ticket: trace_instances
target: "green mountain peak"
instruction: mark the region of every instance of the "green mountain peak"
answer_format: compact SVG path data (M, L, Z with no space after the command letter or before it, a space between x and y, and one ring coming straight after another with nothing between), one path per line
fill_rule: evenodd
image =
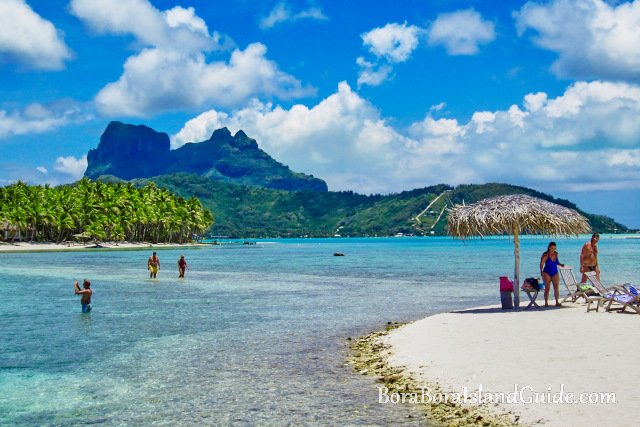
M200 142L190 142L174 150L170 150L170 141L166 133L156 131L146 126L110 122L101 137L97 148L90 150L88 154L88 166L84 176L94 179L104 175L110 175L126 180L183 172L236 184L292 191L308 191L325 192L329 189L323 180L304 174L291 171L288 166L276 161L259 147L257 142L240 129L234 136L226 127L215 130L208 140Z

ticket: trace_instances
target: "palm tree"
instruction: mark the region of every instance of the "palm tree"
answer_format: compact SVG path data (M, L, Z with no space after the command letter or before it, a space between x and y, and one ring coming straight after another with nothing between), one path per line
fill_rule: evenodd
M5 228L11 227L19 237L23 231L30 234L30 240L62 241L77 233L86 233L96 240L112 239L118 241L125 239L132 241L184 241L194 234L204 232L213 222L211 212L203 208L198 199L192 198L187 200L175 196L165 189L160 189L152 182L140 189L129 183L125 185L96 182L84 178L73 185L54 188L47 186L29 186L21 182L0 189L0 220Z

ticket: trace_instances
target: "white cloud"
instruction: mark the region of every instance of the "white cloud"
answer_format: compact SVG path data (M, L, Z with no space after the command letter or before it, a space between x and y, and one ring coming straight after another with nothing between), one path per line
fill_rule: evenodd
M545 105L547 101L547 94L543 92L539 92L534 94L527 94L524 99L524 104L527 110L532 111L537 111Z
M541 93L525 95L521 106L513 105L503 110L476 112L469 121L463 123L451 118L435 118L429 112L425 118L404 129L394 128L371 103L361 97L345 83L340 84L337 92L311 107L298 104L288 109L255 101L251 105L228 114L213 110L192 119L172 139L174 147L189 142L206 140L217 127L228 126L233 133L241 129L257 140L261 148L296 171L311 173L326 180L332 190L354 190L362 192L391 192L443 182L453 184L499 181L529 186L549 192L640 187L640 150L637 136L640 132L640 87L628 84L601 82L577 82L555 99Z
M393 63L397 63L406 61L414 50L418 47L419 42L420 28L413 25L407 25L406 22L402 24L391 23L387 24L383 27L376 28L368 32L361 35L365 47L378 58L383 57Z
M514 14L520 35L530 29L536 32L533 42L540 47L558 53L558 59L552 64L552 69L556 75L571 78L594 78L612 80L640 81L640 0L616 4L599 0L555 0L543 4L529 2Z
M98 32L126 35L133 34L140 40L149 44L162 44L166 34L166 24L161 13L146 0L124 0L118 3L111 0L71 0L70 9L72 13Z
M61 35L51 22L42 18L23 0L1 0L0 5L0 57L4 57L12 62L17 62L28 68L48 70L56 70L64 68L64 61L70 59L73 54L64 42Z
M288 22L294 22L303 19L326 20L328 19L321 9L316 7L311 7L294 13L285 1L277 3L268 15L260 20L259 27L262 29L269 29L281 23Z
M58 157L55 162L54 169L59 172L69 175L74 179L77 180L81 178L86 170L88 164L87 161L87 157L86 155L80 158L76 158L73 156L64 157L62 156Z
M573 85L560 97L553 99L547 100L543 107L528 121L540 132L549 129L551 125L555 127L544 133L543 146L549 146L578 145L585 142L594 142L621 147L631 147L638 144L638 134L640 134L640 107L640 87L634 85L596 81L591 83L579 82Z
M189 28L196 33L200 33L206 36L210 33L205 21L201 18L195 15L195 10L193 7L185 8L177 6L164 12L166 23L172 28L179 28L182 26Z
M363 45L375 56L375 61L371 62L362 57L358 57L356 61L359 68L358 77L358 88L364 85L377 86L388 80L392 74L393 69L391 64L407 61L419 44L419 40L422 30L416 26L405 24L390 23L374 29L362 34Z
M479 45L488 43L493 41L496 36L493 23L487 20L484 20L478 12L472 9L468 9L439 15L433 23L428 29L428 38L429 44L434 46L439 45L444 46L450 55L476 55L479 51Z
M606 163L611 167L625 166L638 167L640 168L640 149L636 149L634 150L623 150L613 153L609 154L606 159Z
M429 109L429 112L436 112L441 111L446 107L446 103L444 102L440 102L440 103L436 105L432 105Z
M79 18L92 29L101 34L132 35L143 45L166 49L179 49L186 53L215 50L221 48L224 41L222 36L217 33L210 34L205 22L195 14L194 7L184 8L178 6L163 12L157 9L147 0L72 0L70 5L72 13Z
M98 93L95 100L100 111L108 115L126 114L132 116L144 116L155 113L179 109L194 109L207 105L230 107L239 105L257 94L285 98L299 97L315 93L312 88L304 87L294 77L279 70L276 63L266 58L266 47L258 42L250 45L244 50L234 50L228 63L220 62L207 63L203 54L186 55L176 50L146 49L139 54L128 58L124 67L125 71L118 81L109 84Z
M78 122L86 120L88 117L82 110L81 106L77 103L72 101L62 100L49 105L45 105L38 103L34 103L21 110L8 111L6 110L0 110L0 139L13 136L47 132L66 125L72 122Z
M472 116L471 121L475 127L477 133L480 134L484 133L486 131L492 131L495 129L491 124L495 121L496 117L494 113L487 111L483 111L479 112L475 112Z
M37 168L36 166L36 171L40 173L45 175L48 174L48 170L44 167L42 166L38 166Z
M489 43L495 39L494 23L484 20L480 14L471 8L447 14L440 14L431 26L423 28L414 25L390 23L362 34L363 44L376 59L372 62L366 60L362 57L357 58L356 62L359 67L358 80L358 87L365 85L376 86L388 80L392 73L392 67L388 64L394 64L407 61L419 46L421 38L426 35L430 45L434 46L441 45L445 47L449 55L473 55L479 53L479 45Z
M387 80L392 72L392 67L386 64L379 64L366 61L363 57L358 57L356 62L360 69L357 82L359 87L364 85L377 86Z
M276 63L266 57L267 48L261 43L250 44L243 50L234 48L228 61L208 62L206 53L213 50L223 50L232 44L229 40L217 33L210 34L206 23L190 8L175 7L163 12L156 9L146 0L72 0L71 11L97 31L105 33L134 35L140 43L147 46L126 60L123 73L117 81L107 84L95 97L96 106L104 115L125 115L142 117L162 112L209 107L231 107L239 105L256 96L275 97L285 99L304 96L315 93L313 88L305 87L294 77L280 70Z
M413 139L410 145L411 149L422 156L429 155L434 156L427 162L435 164L448 156L460 154L464 151L464 147L460 140L465 136L466 130L454 119L435 119L428 114L423 121L417 122L411 125L409 132ZM412 159L408 158L404 162L408 162Z

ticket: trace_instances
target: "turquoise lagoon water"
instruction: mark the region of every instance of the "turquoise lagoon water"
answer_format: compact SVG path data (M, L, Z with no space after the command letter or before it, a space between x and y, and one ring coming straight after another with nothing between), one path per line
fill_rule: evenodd
M184 251L172 250L158 251L163 266L156 281L149 280L146 269L147 251L98 251L55 253L0 253L0 425L70 425L104 423L111 425L423 425L424 421L410 406L378 404L375 379L354 373L345 363L348 338L383 328L387 321L411 321L434 313L467 307L499 303L498 276L513 273L513 244L506 238L462 241L445 238L383 238L379 239L301 239L262 241L254 245L224 245ZM637 281L640 256L640 240L604 236L599 243L604 283ZM549 240L545 238L524 238L521 242L522 276L538 275L538 261ZM73 279L91 278L94 310L88 315L81 313L79 299L73 295ZM587 237L557 240L561 261L577 267L580 248ZM192 268L185 279L177 279L176 261L183 252ZM347 256L334 258L333 252L342 252Z

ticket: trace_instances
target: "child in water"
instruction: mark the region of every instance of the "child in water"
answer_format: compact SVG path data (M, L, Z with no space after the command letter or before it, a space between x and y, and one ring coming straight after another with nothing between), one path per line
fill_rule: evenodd
M91 303L92 291L90 288L91 284L89 280L84 279L83 285L84 289L80 289L78 281L75 281L74 287L76 295L82 295L81 299L82 309L82 313L89 313L91 310Z

